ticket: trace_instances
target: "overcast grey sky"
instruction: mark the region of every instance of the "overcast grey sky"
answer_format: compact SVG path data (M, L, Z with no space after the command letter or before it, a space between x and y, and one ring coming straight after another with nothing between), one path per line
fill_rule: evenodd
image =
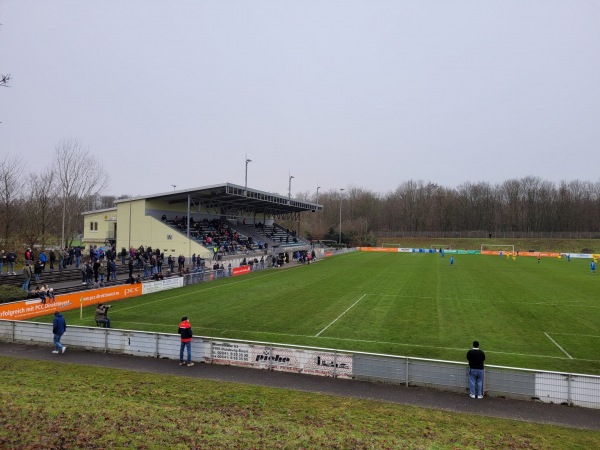
M246 153L252 161L248 166L248 185L256 189L288 195L288 171L292 176L292 196L322 187L321 192L354 186L385 194L408 180L426 180L451 188L466 182L488 181L494 183L530 175L552 181L575 180L599 181L600 172L600 1L596 0L302 0L160 1L0 0L0 74L12 74L11 88L0 88L0 156L21 155L33 173L50 166L55 145L65 138L79 138L111 173L110 194L144 195L160 192L228 182L244 185Z

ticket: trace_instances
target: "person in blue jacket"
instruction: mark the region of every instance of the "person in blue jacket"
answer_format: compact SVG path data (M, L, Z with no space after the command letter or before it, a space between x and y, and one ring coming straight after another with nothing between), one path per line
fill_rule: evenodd
M59 311L54 312L53 329L55 349L52 353L58 354L59 353L64 353L68 347L62 345L60 342L61 337L65 332L67 327L65 319Z

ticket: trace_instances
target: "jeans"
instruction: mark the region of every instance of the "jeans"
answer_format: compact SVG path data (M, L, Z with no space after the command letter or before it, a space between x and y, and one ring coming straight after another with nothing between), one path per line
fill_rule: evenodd
M12 273L14 273L14 262L7 262L7 274Z
M483 386L484 370L476 369L469 368L468 373L468 378L469 384L470 394L473 395L483 396Z
M23 284L22 288L24 291L28 291L29 289L30 282L30 278L26 278Z
M191 341L187 342L181 342L180 351L180 362L184 362L184 348L188 349L187 350L187 363L191 362Z
M80 267L81 257L82 256L76 256L75 259L76 268L79 268Z
M54 334L54 342L56 349L60 351L63 347L61 343L60 344L60 340L62 336L63 335L60 335Z
M4 263L0 262L0 274L2 274L3 264Z

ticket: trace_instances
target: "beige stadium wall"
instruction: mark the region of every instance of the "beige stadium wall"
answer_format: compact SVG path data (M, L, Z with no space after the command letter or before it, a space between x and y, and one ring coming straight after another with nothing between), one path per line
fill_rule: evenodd
M145 247L149 245L164 252L165 258L171 255L175 256L184 255L187 259L194 253L205 258L212 258L212 253L203 246L193 241L189 241L186 236L178 232L160 220L151 216L146 215L147 205L146 199L141 199L117 204L118 229L117 234L117 252L123 247L127 249L131 246L137 249L141 244ZM157 205L153 203L153 209L157 209ZM131 229L130 226L130 215L131 217Z
M112 208L84 215L84 234L83 241L86 246L95 245L99 247L105 245L106 240L113 234L114 225L116 222L117 210L116 208ZM90 230L90 223L97 222L98 226L97 232Z

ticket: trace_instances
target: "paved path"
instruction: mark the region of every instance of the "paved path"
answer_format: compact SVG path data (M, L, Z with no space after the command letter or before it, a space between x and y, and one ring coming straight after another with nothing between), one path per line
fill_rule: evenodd
M50 340L48 346L30 346L19 344L0 343L0 355L21 358L79 364L152 373L181 375L196 378L263 386L389 402L407 405L494 417L596 430L600 430L600 410L583 408L529 401L522 401L487 397L480 400L471 399L466 395L420 388L397 385L349 380L341 380L323 377L210 364L197 364L193 367L180 367L177 361L173 360L113 354L98 353L70 348L62 355L51 354L52 346Z

